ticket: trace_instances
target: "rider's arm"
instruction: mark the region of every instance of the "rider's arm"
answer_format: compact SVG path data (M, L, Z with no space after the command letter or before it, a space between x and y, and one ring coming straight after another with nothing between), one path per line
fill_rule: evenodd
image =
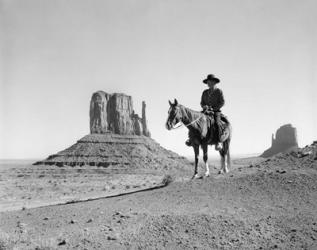
M215 110L219 110L224 106L225 102L222 90L218 89L217 90L217 104L214 108Z
M206 106L207 106L205 99L205 94L206 96L205 92L207 91L205 91L202 93L201 100L200 104L203 110L205 107Z

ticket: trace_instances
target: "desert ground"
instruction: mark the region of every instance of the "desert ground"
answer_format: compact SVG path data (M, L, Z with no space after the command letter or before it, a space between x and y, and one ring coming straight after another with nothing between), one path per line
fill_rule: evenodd
M0 211L9 211L29 208L42 206L68 203L103 197L107 197L125 193L129 193L160 186L164 177L162 173L152 171L120 169L114 168L104 168L88 166L76 167L64 167L48 166L44 165L38 166L31 165L26 163L10 168L7 163L5 169L0 170L1 177L0 182Z
M234 159L229 174L218 174L219 164L211 162L211 177L191 180L192 170L186 169L182 172L154 171L150 172L120 171L114 174L110 170L101 168L57 168L45 166L18 167L14 170L2 168L1 173L0 188L0 249L317 249L317 142L297 151L282 153L268 159L260 158ZM199 169L200 173L204 174L204 168L202 164Z

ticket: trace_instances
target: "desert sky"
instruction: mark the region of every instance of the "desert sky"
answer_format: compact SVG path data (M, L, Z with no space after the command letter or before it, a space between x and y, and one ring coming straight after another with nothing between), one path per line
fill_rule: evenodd
M219 87L223 90L226 102L222 111L231 120L233 128L232 154L260 153L270 146L271 134L283 124L290 123L297 128L299 143L301 147L317 139L317 122L316 118L317 98L316 74L317 70L317 30L317 2L313 0L172 0L92 0L0 0L0 158L42 158L68 147L89 132L89 104L92 93L100 89L109 93L120 92L133 96L135 112L141 113L141 101L146 101L149 126L153 138L165 147L185 156L192 154L192 149L186 147L187 128L168 132L164 126L167 116L168 100L176 98L181 104L199 111L201 93L206 87L201 81L211 72L221 79Z

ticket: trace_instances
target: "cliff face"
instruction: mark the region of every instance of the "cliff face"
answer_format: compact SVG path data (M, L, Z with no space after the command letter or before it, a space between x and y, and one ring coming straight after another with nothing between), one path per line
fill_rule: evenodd
M97 133L101 134L108 133L113 133L123 135L139 135L150 136L150 132L148 131L145 110L145 102L142 103L142 119L134 112L133 108L133 104L132 97L124 94L115 93L113 94L109 94L103 91L98 91L92 95L90 106L90 133L93 134Z
M270 157L278 153L287 151L287 150L298 147L297 137L297 133L296 128L292 127L292 125L291 124L287 124L282 126L276 131L275 139L273 134L272 136L272 143L271 147L262 153L261 157Z
M127 135L134 134L133 127L133 121L131 116L133 111L132 97L122 94L116 94L118 93L111 95L107 108L108 117L109 117L108 121L109 125L109 130L117 134Z
M108 117L107 106L110 96L110 95L102 91L95 92L92 96L90 103L90 132L93 133L104 133L108 131L109 126L108 121Z
M150 137L151 136L149 131L148 129L146 115L146 104L143 100L142 105L142 125L143 135Z

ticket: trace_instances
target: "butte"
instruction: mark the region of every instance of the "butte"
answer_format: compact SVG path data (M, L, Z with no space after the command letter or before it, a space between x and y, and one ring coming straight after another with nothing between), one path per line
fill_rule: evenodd
M55 165L59 167L66 166L94 166L108 168L140 169L157 170L181 170L190 167L190 162L184 157L162 147L156 141L152 139L148 128L146 116L146 104L142 101L142 117L134 112L132 97L125 94L119 93L109 94L103 91L98 91L92 95L90 103L90 111L89 115L90 121L90 133L79 140L73 145L68 148L50 156L44 160L33 163L36 165Z

